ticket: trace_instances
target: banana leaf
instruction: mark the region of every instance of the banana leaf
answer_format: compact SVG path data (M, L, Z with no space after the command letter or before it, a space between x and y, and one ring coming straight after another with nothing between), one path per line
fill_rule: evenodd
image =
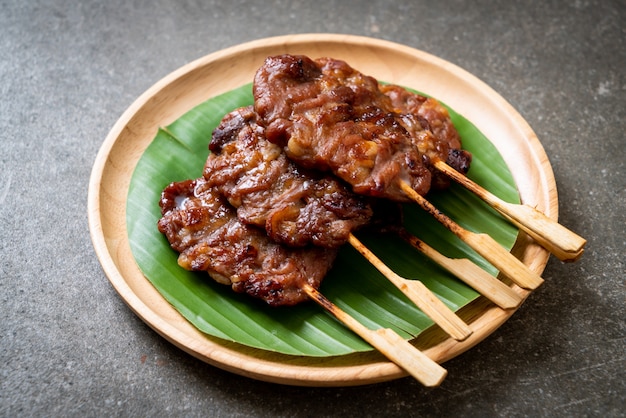
M198 329L209 335L260 349L301 356L333 356L374 349L313 303L304 303L294 307L273 308L246 295L234 293L229 287L216 283L206 274L189 272L178 266L176 253L156 227L160 214L158 203L161 191L171 182L200 177L207 156L211 133L225 114L238 107L253 104L251 85L246 85L207 101L190 110L172 124L161 128L139 161L132 176L127 203L128 235L133 255L141 271L167 301ZM389 327L407 339L412 339L434 323L392 285L355 250L346 244L341 250L334 266L323 282L321 290L333 302L370 328ZM395 236L359 234L359 238L397 273L404 277L421 281L452 309L456 311L479 296L476 292L433 263ZM464 148L475 156L468 176L507 202L520 202L512 175L495 147L467 120L449 108L453 120L462 138ZM496 212L473 195L454 184L448 191L429 194L429 200L445 213L467 229L488 233L507 249L512 247L518 231L499 216ZM422 210L408 203L405 207L405 228L447 256L469 258L495 276L498 271Z

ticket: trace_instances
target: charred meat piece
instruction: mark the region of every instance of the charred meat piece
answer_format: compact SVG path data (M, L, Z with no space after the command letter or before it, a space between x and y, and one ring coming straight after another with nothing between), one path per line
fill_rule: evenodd
M332 175L322 174L301 168L288 160L281 147L268 141L265 137L265 129L259 125L256 114L251 106L238 109L226 115L214 132L210 147L211 153L206 162L203 174L209 187L216 188L237 210L237 215L242 222L264 228L269 236L278 243L298 247L312 244L329 248L339 247L346 242L350 233L367 223L372 215L372 209L364 197L356 195L338 179Z
M438 158L465 175L469 170L472 157L468 151L461 149L461 139L450 118L448 111L435 99L416 94L396 85L379 85L381 92L390 98L396 113L400 116L402 123L413 139L413 143L417 145L419 152L428 157L428 160ZM440 190L449 187L450 179L442 173L436 170L431 170L433 175L431 188ZM432 133L437 140L433 140L432 135L425 135L424 131Z
M230 285L234 291L247 294L263 300L271 306L295 305L309 298L300 288L306 282L316 289L330 268L337 254L337 250L318 247L294 248L279 245L268 238L264 230L239 222L234 209L216 190L208 186L204 178L169 184L163 192L160 202L162 217L158 222L158 228L167 238L172 248L179 252L178 264L185 269L195 271L207 271L210 276L220 283Z
M444 108L432 99L400 92L393 87L381 88L376 80L357 71L342 61L323 57L315 61L305 56L282 55L268 58L255 75L253 90L256 110L266 127L266 137L272 142L284 147L288 157L304 167L331 172L350 184L356 193L402 201L409 201L399 187L400 181L406 181L414 190L423 195L431 189L432 168L428 163L433 159L447 160L451 149L460 149L460 141Z

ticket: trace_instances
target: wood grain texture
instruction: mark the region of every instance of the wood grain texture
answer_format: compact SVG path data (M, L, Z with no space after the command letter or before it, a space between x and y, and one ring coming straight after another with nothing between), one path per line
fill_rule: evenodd
M128 306L152 328L172 343L201 360L234 373L265 381L306 386L349 386L385 381L405 376L405 372L376 352L326 358L295 357L250 348L211 337L199 332L169 305L144 277L135 264L128 242L125 217L125 202L133 169L160 126L167 126L193 107L212 97L250 82L256 70L267 56L284 53L304 54L314 57L328 56L344 60L366 74L422 91L443 101L468 119L492 141L508 165L519 189L522 202L538 209L555 221L558 216L558 200L554 178L547 156L532 129L507 102L483 82L455 65L418 50L386 41L347 35L312 34L277 37L250 42L208 55L180 68L155 84L132 104L113 127L100 149L93 168L89 186L89 224L93 244L107 277ZM458 312L474 333L462 343L448 337L436 327L426 330L413 344L434 360L440 363L455 357L481 341L508 319L516 310L502 310L483 297ZM541 274L549 257L548 252L521 234L512 252L536 274ZM524 299L530 293L512 284L513 289Z

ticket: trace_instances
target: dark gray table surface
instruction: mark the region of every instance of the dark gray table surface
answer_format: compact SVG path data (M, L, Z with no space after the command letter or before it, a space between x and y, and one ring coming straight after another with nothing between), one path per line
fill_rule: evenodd
M433 2L343 1L119 1L10 0L0 2L0 298L0 416L508 416L625 416L625 262L626 189L624 159L626 120L626 1L469 2L449 0ZM140 94L165 75L198 57L247 41L276 35L313 32L346 33L382 38L427 51L463 67L493 87L519 111L537 133L550 158L558 186L561 222L588 239L587 251L579 263L565 264L552 257L543 275L546 281L508 322L475 348L445 364L450 374L438 389L426 389L410 378L361 387L337 388L302 388L263 383L220 370L191 357L159 336L134 315L110 285L93 250L87 223L88 180L97 151L116 120Z

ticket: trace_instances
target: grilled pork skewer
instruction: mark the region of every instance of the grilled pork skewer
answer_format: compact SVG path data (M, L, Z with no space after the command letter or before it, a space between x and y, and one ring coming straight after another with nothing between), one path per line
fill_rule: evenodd
M524 231L562 261L575 261L583 254L586 240L558 223L552 220L537 210L529 206L509 203L502 200L468 178L441 160L436 160L433 164L435 168L442 172L478 196L504 216L510 221Z
M523 288L534 289L544 281L486 234L476 234L462 228L439 211L422 196L432 188L446 187L445 175L437 176L431 162L441 160L448 162L461 172L467 172L471 156L460 148L460 141L447 112L436 100L422 97L395 86L380 86L376 80L356 71L343 61L324 58L315 61L303 56L283 55L269 58L256 74L254 86L255 108L267 126L266 133L268 139L284 147L286 154L299 165L332 172L350 184L356 193L387 198L399 201L415 201L471 247Z
M444 154L425 147L430 166L436 169L433 173L433 181L437 189L447 186L447 181L441 174L456 181L478 196L538 242L562 261L574 261L582 255L586 240L559 224L553 221L540 212L528 206L511 204L502 200L469 179L466 175L468 167L464 160L465 156L454 149L456 140L453 127L444 110L435 104L405 90L397 86L389 85L382 85L379 90L392 100L392 105L401 113L415 114L421 116L422 126L432 132L434 136L448 143L451 147L446 161ZM419 127L414 123L404 123L413 137L419 137ZM412 120L405 117L406 122Z
M336 255L336 250L318 247L288 248L272 242L262 230L242 224L237 218L235 211L215 190L209 187L204 179L196 179L171 184L164 190L160 204L163 216L157 224L173 247L180 252L179 264L186 269L198 271L207 271L211 277L220 283L230 285L234 291L247 293L274 306L289 306L310 298L316 302L375 348L426 386L438 386L448 372L393 331L385 328L374 331L366 328L323 296L317 289Z
M351 233L370 222L373 212L368 199L354 194L336 178L300 169L286 158L280 147L266 140L263 129L257 122L257 114L249 107L237 109L224 117L221 123L214 131L210 147L211 153L207 160L203 174L209 186L217 189L237 210L238 218L243 222L265 228L269 237L278 242L292 246L312 244L337 248L347 241L353 246L389 280L449 335L458 340L464 340L472 333L471 329L451 310L420 282L402 278L389 269Z
M300 247L312 244L328 248L337 248L346 242L351 232L369 223L374 213L368 199L350 192L346 185L332 176L301 168L289 161L280 147L266 140L264 127L258 122L258 116L251 106L237 109L226 115L214 130L209 147L211 152L206 161L203 173L208 185L215 188L236 208L239 219L245 223L263 228L272 240L293 247Z
M193 271L205 271L217 282L231 286L235 292L244 293L262 300L271 306L291 306L309 299L302 289L303 282L317 288L330 269L337 255L337 249L317 247L290 248L276 243L267 237L264 230L243 223L238 220L235 209L213 188L203 178L169 184L163 191L160 202L162 216L158 223L159 231L165 235L173 249L179 253L178 264L185 269Z
M400 180L408 182L415 191L424 196L431 188L442 189L450 185L446 175L437 175L437 171L428 164L430 160L441 159L463 172L470 168L471 155L462 149L459 135L452 123L446 109L434 99L421 96L392 85L380 86L376 80L357 71L343 61L323 58L314 61L304 56L283 55L268 58L255 75L253 89L255 110L260 116L268 140L281 146L288 157L299 166L332 173L349 184L355 193L405 202L411 201L400 188Z

